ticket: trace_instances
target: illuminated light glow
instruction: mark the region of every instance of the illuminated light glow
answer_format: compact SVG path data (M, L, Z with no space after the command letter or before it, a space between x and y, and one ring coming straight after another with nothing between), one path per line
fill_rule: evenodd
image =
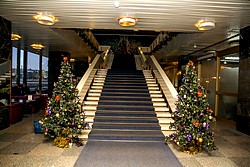
M225 57L226 60L239 60L239 57Z
M45 48L45 46L41 44L33 44L30 46L34 49L40 50L41 49Z
M11 40L16 41L22 38L20 35L16 34L11 34Z
M39 24L50 26L54 25L58 20L57 18L49 13L45 12L38 12L37 15L33 16L37 21Z
M135 26L136 22L137 24L138 19L136 18L130 17L126 16L128 17L122 17L118 19L119 25L124 27Z
M119 1L115 1L114 4L115 7L118 8L120 4Z
M199 29L197 30L204 31L211 30L215 28L215 23L213 21L203 20L199 20L201 21L197 21L199 22L194 25Z

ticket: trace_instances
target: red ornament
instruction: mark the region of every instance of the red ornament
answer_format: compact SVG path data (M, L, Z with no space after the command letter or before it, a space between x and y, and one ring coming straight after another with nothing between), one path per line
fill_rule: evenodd
M57 95L56 97L56 101L59 101L60 99L60 95Z
M200 91L198 91L197 94L198 97L202 97L202 92Z
M195 121L194 120L193 124L196 128L197 127L199 126L199 122Z
M45 115L48 115L48 110L46 110L45 113Z
M67 62L68 58L67 57L63 57L63 61L66 62Z
M191 61L186 65L189 66L193 65L193 62Z

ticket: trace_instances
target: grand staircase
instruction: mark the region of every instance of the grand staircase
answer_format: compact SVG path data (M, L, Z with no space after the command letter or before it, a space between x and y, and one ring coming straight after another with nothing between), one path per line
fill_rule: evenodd
M149 71L109 70L99 70L94 80L83 107L87 118L86 120L93 126L88 136L88 140L117 141L152 141L163 142L165 138L163 133L168 130L169 123L172 119L168 111L167 105L158 86Z

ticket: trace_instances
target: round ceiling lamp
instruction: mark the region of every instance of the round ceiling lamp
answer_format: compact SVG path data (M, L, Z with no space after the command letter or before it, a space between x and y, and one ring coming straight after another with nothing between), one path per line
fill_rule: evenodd
M45 12L38 12L37 15L33 16L39 24L50 26L54 25L57 20L58 22L57 18L49 13Z
M45 48L45 46L41 44L33 44L30 46L34 49L39 50Z
M138 20L138 19L133 17L125 16L126 17L121 17L118 19L119 25L124 27L135 26Z
M11 34L11 39L12 41L16 41L22 38L20 35L16 34Z
M215 22L213 21L203 20L199 20L201 21L197 21L199 22L194 25L199 29L197 30L204 31L211 30L215 28Z

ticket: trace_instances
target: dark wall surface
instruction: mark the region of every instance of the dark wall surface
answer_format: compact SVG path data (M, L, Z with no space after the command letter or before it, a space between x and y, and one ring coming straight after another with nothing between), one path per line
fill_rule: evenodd
M236 129L240 131L249 135L250 135L250 26L249 26L240 30L240 52L239 73L239 79L238 100L238 107L236 125Z

